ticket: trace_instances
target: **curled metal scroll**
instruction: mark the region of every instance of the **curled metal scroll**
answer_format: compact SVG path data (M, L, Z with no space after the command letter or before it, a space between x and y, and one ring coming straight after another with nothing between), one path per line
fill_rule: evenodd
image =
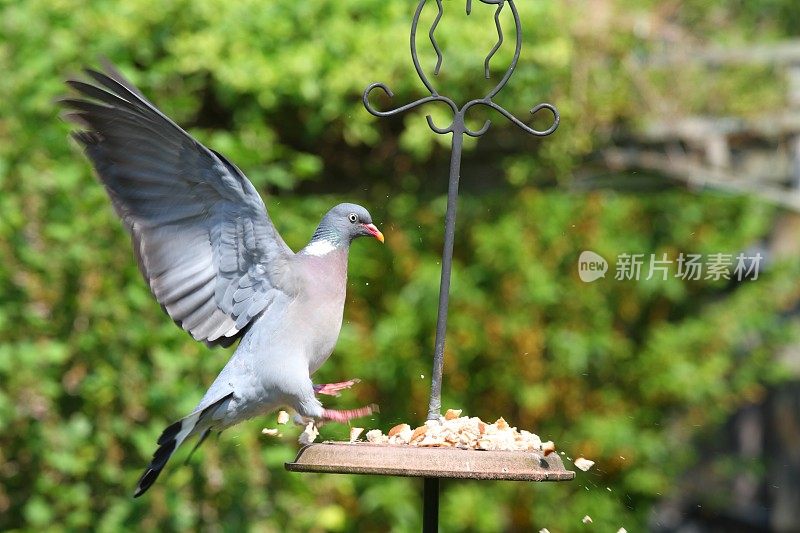
M514 20L516 35L515 51L511 62L504 75L495 87L482 98L472 100L460 107L451 99L439 94L421 67L417 50L417 29L420 17L427 0L420 0L412 21L410 44L412 60L417 74L431 95L397 108L381 111L374 107L369 100L373 89L380 88L389 98L393 97L393 92L384 83L373 83L365 89L362 100L367 111L378 117L389 117L416 108L430 102L442 102L449 106L453 112L453 119L447 127L437 126L430 115L425 116L429 126L436 134L463 133L473 137L479 137L486 133L491 125L491 121L487 120L479 130L473 130L466 126L464 119L467 111L471 108L479 105L495 110L525 132L539 137L551 135L558 127L560 119L557 109L549 103L538 104L529 112L533 115L545 108L553 115L553 122L547 129L541 130L534 129L492 100L508 82L516 67L521 52L522 38L520 17L513 0L479 0L487 5L497 5L494 17L498 40L486 57L484 63L485 77L490 78L490 62L505 40L500 21L500 13L506 3L510 7ZM438 57L433 74L438 76L442 63L442 53L435 36L435 31L442 17L443 11L442 0L435 0L438 12L427 35ZM471 14L471 0L467 0L467 14Z

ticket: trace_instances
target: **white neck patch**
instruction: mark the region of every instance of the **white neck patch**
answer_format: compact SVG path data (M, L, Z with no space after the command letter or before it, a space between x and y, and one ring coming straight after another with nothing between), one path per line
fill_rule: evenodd
M336 249L333 243L327 240L318 240L320 241L315 241L307 245L302 251L303 254L308 255L319 257L324 256Z

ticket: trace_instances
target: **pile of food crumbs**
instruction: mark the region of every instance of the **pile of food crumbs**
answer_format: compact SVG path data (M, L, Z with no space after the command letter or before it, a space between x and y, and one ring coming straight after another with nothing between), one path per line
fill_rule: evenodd
M406 445L422 447L452 447L462 449L505 451L541 451L546 456L556 451L553 441L543 441L536 434L510 426L502 417L490 424L477 417L461 416L463 410L449 409L437 420L429 420L419 427L413 428L408 424L399 424L390 429L386 435L379 429L368 430L364 436L369 443L387 445ZM304 445L311 444L318 438L319 432L314 422L308 422L297 440ZM350 427L349 442L358 442L365 428ZM574 461L578 468L585 471L593 466L594 462L584 458L579 458ZM283 436L278 429L264 428L261 433L268 436L279 437ZM288 412L280 411L277 420L280 425L286 424L290 418Z
M546 456L556 450L552 441L543 442L538 435L512 427L502 418L490 424L477 417L461 416L462 410L448 409L444 416L436 420L429 420L419 427L413 428L408 424L399 424L390 429L386 435L379 429L368 430L365 435L366 441L374 444L395 445L406 445L424 447L452 447L463 449L517 451L542 451ZM350 441L355 443L363 432L363 428L351 428Z

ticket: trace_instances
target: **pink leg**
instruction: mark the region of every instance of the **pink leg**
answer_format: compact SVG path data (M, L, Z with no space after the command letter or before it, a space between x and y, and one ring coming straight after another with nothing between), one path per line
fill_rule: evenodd
M324 409L322 417L324 419L345 423L352 419L363 417L379 412L379 407L375 404L370 404L372 405L350 410L344 410Z
M340 396L339 391L347 389L360 382L360 379L356 378L343 382L328 384L319 384L313 386L315 393L334 396Z

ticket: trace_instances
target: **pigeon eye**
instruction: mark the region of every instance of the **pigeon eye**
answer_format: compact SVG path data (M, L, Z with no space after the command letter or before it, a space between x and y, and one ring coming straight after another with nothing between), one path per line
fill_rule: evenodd
M357 222L358 218L358 216L354 213L350 213L348 217L351 223L353 223Z

